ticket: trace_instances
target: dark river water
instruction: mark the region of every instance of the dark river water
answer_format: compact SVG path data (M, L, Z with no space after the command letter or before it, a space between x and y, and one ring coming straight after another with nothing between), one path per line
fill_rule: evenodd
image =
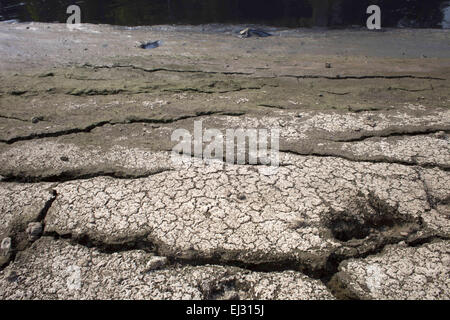
M65 22L68 16L65 9L71 4L76 4L81 7L81 23L99 23L130 26L164 24L192 24L225 23L241 24L250 23L289 27L336 27L365 26L367 17L366 8L372 4L380 5L382 27L450 28L450 0L301 0L136 0L132 1L122 0L75 1L55 0L40 0L16 1L0 0L0 20L36 21L45 22Z

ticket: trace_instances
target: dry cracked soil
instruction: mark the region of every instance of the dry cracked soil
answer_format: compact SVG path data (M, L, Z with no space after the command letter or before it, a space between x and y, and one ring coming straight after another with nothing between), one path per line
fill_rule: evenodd
M129 28L89 24L70 31L64 24L21 23L0 23L0 299L450 299L450 34L448 30L387 30L379 33L362 30L292 30L270 29L272 37L240 39L236 34L244 26L164 26ZM172 132L181 128L193 133L195 121L224 132L231 128L279 129L279 167L269 171L264 164L192 157L189 162L172 162ZM135 42L162 40L162 46L149 50L140 49Z

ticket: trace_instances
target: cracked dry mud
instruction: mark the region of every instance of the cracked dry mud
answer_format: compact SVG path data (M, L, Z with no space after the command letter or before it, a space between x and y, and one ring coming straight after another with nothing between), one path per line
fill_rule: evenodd
M125 28L89 25L70 31L60 24L0 24L0 179L0 299L446 299L450 299L450 96L450 65L449 32L444 30L389 30L383 33L355 31L274 30L274 37L239 39L231 26ZM255 128L280 130L280 167L269 172L264 165L195 158L189 164L171 162L172 132L180 127L193 132L194 121L201 121L204 129ZM160 39L165 43L155 50L136 49L135 41Z

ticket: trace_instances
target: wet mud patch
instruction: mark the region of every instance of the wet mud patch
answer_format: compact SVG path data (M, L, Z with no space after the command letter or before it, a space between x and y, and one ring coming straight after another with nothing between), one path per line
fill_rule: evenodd
M398 238L406 238L412 233L418 231L421 227L421 221L417 218L404 215L398 212L398 208L393 207L372 193L370 193L366 196L358 194L353 204L347 210L337 211L332 208L324 219L324 224L329 231L331 237L345 244L358 244L359 240L375 238L389 239Z
M245 283L242 283L232 275L218 280L208 286L200 285L200 291L202 292L204 300L238 300L241 298L239 293L243 291L244 292L250 290L250 286L245 286Z

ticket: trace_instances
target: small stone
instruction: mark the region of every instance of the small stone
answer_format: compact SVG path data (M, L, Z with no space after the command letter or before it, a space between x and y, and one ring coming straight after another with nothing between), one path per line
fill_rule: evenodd
M70 159L66 156L61 156L60 159L61 161L68 162L69 160Z
M47 77L53 77L55 74L52 72L45 72L47 73L43 73L38 76L38 77L42 78Z
M239 200L245 200L246 198L245 194L239 194L238 197Z
M27 228L26 231L26 232L28 235L29 240L34 241L38 239L42 233L43 229L42 224L39 222L31 222L33 223L29 223Z
M34 124L39 122L43 120L43 117L41 116L37 116L39 117L33 117L31 120L32 124L33 122Z
M445 132L443 131L438 131L440 132L436 132L434 135L435 137L441 139L445 139L446 137Z
M10 237L7 237L2 240L0 247L2 255L7 255L9 252L11 248L12 241Z
M298 113L296 117L298 118L302 118L302 114L299 113L299 115Z
M408 232L400 232L400 235L404 237L408 236Z
M307 225L306 221L303 219L299 218L290 222L290 228L294 230L298 230L297 229L306 227Z
M167 258L165 257L158 256L154 256L150 258L146 265L147 271L149 271L159 269L165 265L167 264Z
M331 63L325 63L325 68L331 68Z
M223 295L220 299L223 300L239 300L239 294L235 291L225 291Z
M8 270L5 275L7 277L5 277L7 281L12 282L16 281L18 278L18 276L16 272L12 270Z

